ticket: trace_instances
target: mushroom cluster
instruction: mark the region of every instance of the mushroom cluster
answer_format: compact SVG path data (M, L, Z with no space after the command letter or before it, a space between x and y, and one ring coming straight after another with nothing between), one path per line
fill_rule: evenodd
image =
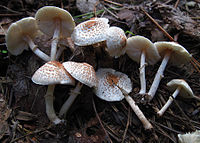
M100 98L107 101L120 101L125 98L143 125L145 129L152 129L153 127L139 108L131 96L129 95L132 91L132 81L127 75L110 68L98 68L96 73L94 68L89 63L81 62L67 61L62 63L57 61L63 50L63 48L58 48L60 43L63 39L68 41L68 45L72 45L71 39L76 46L89 46L98 47L103 46L105 51L109 54L109 56L117 58L125 54L126 54L135 62L140 63L139 74L141 88L138 94L147 96L149 101L151 101L155 95L161 80L164 76L164 70L168 63L177 66L188 63L190 61L191 55L184 47L174 42L158 42L152 43L148 38L138 35L127 38L124 31L120 28L115 26L110 26L108 18L93 18L87 21L81 23L76 26L71 14L65 10L54 6L45 6L37 11L35 17L27 17L12 24L9 28L6 37L6 44L9 52L14 55L18 55L29 48L46 63L37 70L32 77L32 81L36 84L43 85L48 85L47 91L45 96L46 110L47 115L50 121L58 125L62 121L61 119L65 115L76 98L80 93L82 86L85 85L94 89L94 93ZM182 79L174 79L166 85L176 89L172 96L158 113L161 117L178 94L180 94L187 98L193 98L200 100L197 96L194 95L188 84ZM53 105L53 94L56 83L57 84L75 85L76 79L78 82L75 88L71 90L69 98L67 100L62 106L59 113L59 118L55 113ZM145 65L153 65L160 61L160 59L163 59L148 93L146 89ZM35 36L45 34L52 38L51 43L51 53L49 55L40 50L38 46L33 43Z

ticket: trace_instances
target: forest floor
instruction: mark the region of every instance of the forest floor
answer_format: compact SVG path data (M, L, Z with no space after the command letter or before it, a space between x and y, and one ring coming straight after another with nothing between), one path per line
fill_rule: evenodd
M171 79L184 79L190 86L196 96L200 97L200 33L200 0L186 1L173 0L153 1L149 0L145 1L119 0L101 0L95 5L96 9L96 14L93 13L94 5L86 4L81 4L81 9L76 4L76 0L18 0L0 1L0 143L12 142L23 143L38 142L51 143L58 142L83 143L120 142L151 143L175 143L179 141L177 135L200 130L200 103L194 99L185 99L178 96L162 117L157 116L156 111L162 107L172 93L166 85ZM143 103L137 94L140 88L139 71L139 64L131 60L126 54L117 59L111 58L104 50L102 55L97 59L95 50L92 46L84 47L77 47L73 53L67 46L60 60L61 62L70 60L80 62L86 62L92 65L96 71L98 67L108 68L112 68L128 75L132 82L133 86L133 90L130 94L152 125L153 130L145 130L137 117L131 109L126 101L116 102L108 102L98 99L89 87L83 86L81 93L73 104L66 116L64 123L57 125L53 125L48 119L45 112L45 104L44 97L47 87L34 84L31 80L33 73L45 63L29 50L17 56L11 55L7 50L5 38L9 25L25 17L34 16L38 9L46 5L60 7L70 12L77 24L95 16L108 18L110 26L117 26L123 29L126 33L127 37L134 35L141 35L149 38L152 42L161 41L171 41L149 18L144 12L145 11L179 43L187 49L193 56L193 60L188 64L181 67L177 67L168 65L155 97L150 103ZM55 98L54 105L57 114L64 101L68 98L68 94L74 86L56 85L54 93ZM148 65L146 68L147 90L149 89L152 83L156 72L161 62L159 62L155 65ZM39 47L47 53L49 53L50 39L42 39L42 43L39 39ZM92 9L92 13L87 11Z

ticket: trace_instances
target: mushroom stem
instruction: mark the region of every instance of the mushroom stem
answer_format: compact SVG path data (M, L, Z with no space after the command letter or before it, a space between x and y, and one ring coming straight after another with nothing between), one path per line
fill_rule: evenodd
M47 62L48 61L50 61L50 57L40 50L37 45L35 45L33 41L29 36L25 36L24 39L24 41L28 42L30 49L39 57L43 60Z
M143 113L140 109L135 103L135 102L129 95L125 95L125 98L126 100L129 104L135 113L142 123L145 129L152 129L153 127L151 124L146 118Z
M60 32L60 24L61 26L60 20L56 19L55 22L55 28L53 37L51 45L51 61L54 61L56 58L57 45L59 40Z
M60 46L60 47L57 52L56 55L56 59L57 61L60 57L65 48L64 46Z
M49 85L45 96L46 111L47 117L48 115L49 120L55 124L59 124L61 121L56 115L54 110L53 103L53 93L55 86L56 85Z
M146 55L144 50L142 50L140 61L140 69L139 67L140 75L140 80L141 88L139 94L142 95L146 93L146 86L145 71L145 65L146 67L145 59Z
M193 98L199 101L200 101L200 97L196 96L193 96Z
M71 37L67 37L67 42L69 47L72 53L73 51L74 53L75 47L74 43Z
M148 93L149 97L149 101L151 101L155 95L156 92L158 87L161 80L164 76L163 73L164 75L164 71L169 60L171 53L171 51L169 50L167 51L166 52L166 53L158 70L155 76L154 80Z
M180 85L174 92L172 96L170 96L168 100L162 108L161 110L156 113L160 116L162 116L164 113L168 108L176 97L180 91L182 87Z
M61 108L59 113L59 117L63 117L64 114L66 114L73 103L78 95L80 94L80 91L83 85L83 84L79 82L74 89L70 91L69 95L70 95L68 99L67 98L67 102L66 100L65 102Z

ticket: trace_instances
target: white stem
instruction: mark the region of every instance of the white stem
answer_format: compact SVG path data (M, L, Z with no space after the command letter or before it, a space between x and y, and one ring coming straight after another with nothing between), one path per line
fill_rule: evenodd
M37 45L35 45L33 41L29 36L25 36L24 39L27 43L28 42L30 49L39 57L43 60L47 62L48 61L50 61L50 57L40 50Z
M158 70L155 76L154 80L148 93L149 97L149 100L152 100L155 95L156 92L158 87L161 80L164 76L164 71L169 60L171 53L171 51L167 51Z
M141 88L139 94L142 95L146 93L146 86L145 71L145 67L146 65L145 60L146 54L145 56L145 51L143 50L141 54L140 65L139 72L140 70L140 80Z
M60 47L57 52L56 55L56 59L57 61L60 57L65 48L64 46L60 46Z
M145 129L152 129L153 128L151 124L146 118L143 113L135 103L135 102L129 95L125 95L125 98L126 100L129 104L135 113L142 123Z
M69 97L66 102L65 102L61 108L59 113L59 117L63 117L64 113L65 115L75 100L78 95L80 94L80 90L81 90L83 84L79 82L74 89L70 91Z
M194 95L193 98L199 101L200 101L200 97Z
M47 117L48 115L49 120L55 124L59 124L61 121L56 115L54 110L53 101L53 93L55 86L56 85L49 85L45 96L46 111Z
M60 32L60 23L61 25L60 20L55 20L55 28L53 37L51 45L51 61L54 61L56 58L57 45L59 40Z
M176 97L179 93L181 89L181 86L179 86L175 91L172 96L173 97L170 96L168 100L165 104L160 111L159 111L156 113L160 116L162 116L164 113L168 108Z
M72 52L74 52L75 49L74 42L73 42L71 37L67 37L67 42L69 47Z

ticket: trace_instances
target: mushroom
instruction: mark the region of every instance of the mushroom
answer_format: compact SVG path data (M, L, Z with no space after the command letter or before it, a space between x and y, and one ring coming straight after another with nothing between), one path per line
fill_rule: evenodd
M48 62L42 66L36 71L32 77L32 81L37 84L42 85L48 85L48 88L45 96L46 112L47 115L50 121L51 121L55 124L59 124L61 121L56 115L54 110L53 103L53 97L54 85L57 84L62 84L73 85L75 84L75 80L72 77L65 69L62 64L56 61L52 61Z
M83 22L76 26L72 34L72 39L76 45L80 46L84 46L93 45L102 42L106 40L106 38L105 34L109 27L108 20L107 18L96 18Z
M70 95L66 102L65 102L61 108L59 113L59 117L61 117L65 114L66 114L72 104L75 100L78 95L79 94L83 84L84 84L90 87L90 88L96 86L97 82L96 75L94 68L90 65L86 63L79 63L71 61L68 61L63 63L64 68L67 70L72 77L79 81L79 82L74 89L70 92Z
M142 112L137 105L136 105L134 100L128 95L132 90L132 85L131 81L126 74L119 72L109 68L101 68L96 72L97 80L98 78L98 83L96 87L95 88L95 94L100 98L107 101L120 101L125 98L131 107L142 123L145 129L149 129L153 128L151 124L146 118Z
M183 97L186 98L193 98L198 100L199 102L200 100L200 98L194 95L192 90L185 80L181 79L175 79L171 80L171 81L167 83L167 85L169 88L169 89L174 91L174 93L169 98L165 105L163 106L161 110L156 113L160 116L162 116L164 113L168 108L171 104L178 94Z
M189 63L190 60L192 56L189 53L184 47L179 44L178 44L174 42L155 42L154 44L157 48L160 55L163 59L159 68L155 76L154 80L148 93L149 99L150 100L152 100L156 92L158 87L161 80L164 76L164 71L166 66L168 62L168 60L170 64L175 66L179 66L183 64Z
M18 55L22 53L24 50L28 50L28 47L39 57L45 61L49 61L50 59L50 57L43 52L35 45L33 41L36 36L40 34L40 32L36 23L35 19L32 17L26 17L28 18L24 18L16 22L11 24L5 37L6 41L7 48L10 53L14 55Z
M53 37L51 45L51 60L55 60L56 59L57 45L60 37L65 38L70 37L74 29L75 25L75 23L70 13L67 11L63 9L53 6L46 6L41 8L37 11L37 12L35 16L39 29L45 34Z
M146 87L145 70L146 62L151 65L153 65L157 63L159 61L160 57L159 53L158 53L157 49L153 43L148 39L142 36L138 36L133 36L129 38L128 37L126 49L126 53L130 58L138 63L140 63L140 69L139 67L140 75L140 80L141 88L139 92L139 94L143 95L144 94L146 93Z
M196 130L195 132L183 134L178 134L178 137L179 143L200 143L200 130Z
M106 46L107 46L106 50L109 54L111 56L117 58L122 55L125 54L126 50L126 46L127 40L126 36L124 32L121 28L113 26L114 27L110 27L106 32Z

